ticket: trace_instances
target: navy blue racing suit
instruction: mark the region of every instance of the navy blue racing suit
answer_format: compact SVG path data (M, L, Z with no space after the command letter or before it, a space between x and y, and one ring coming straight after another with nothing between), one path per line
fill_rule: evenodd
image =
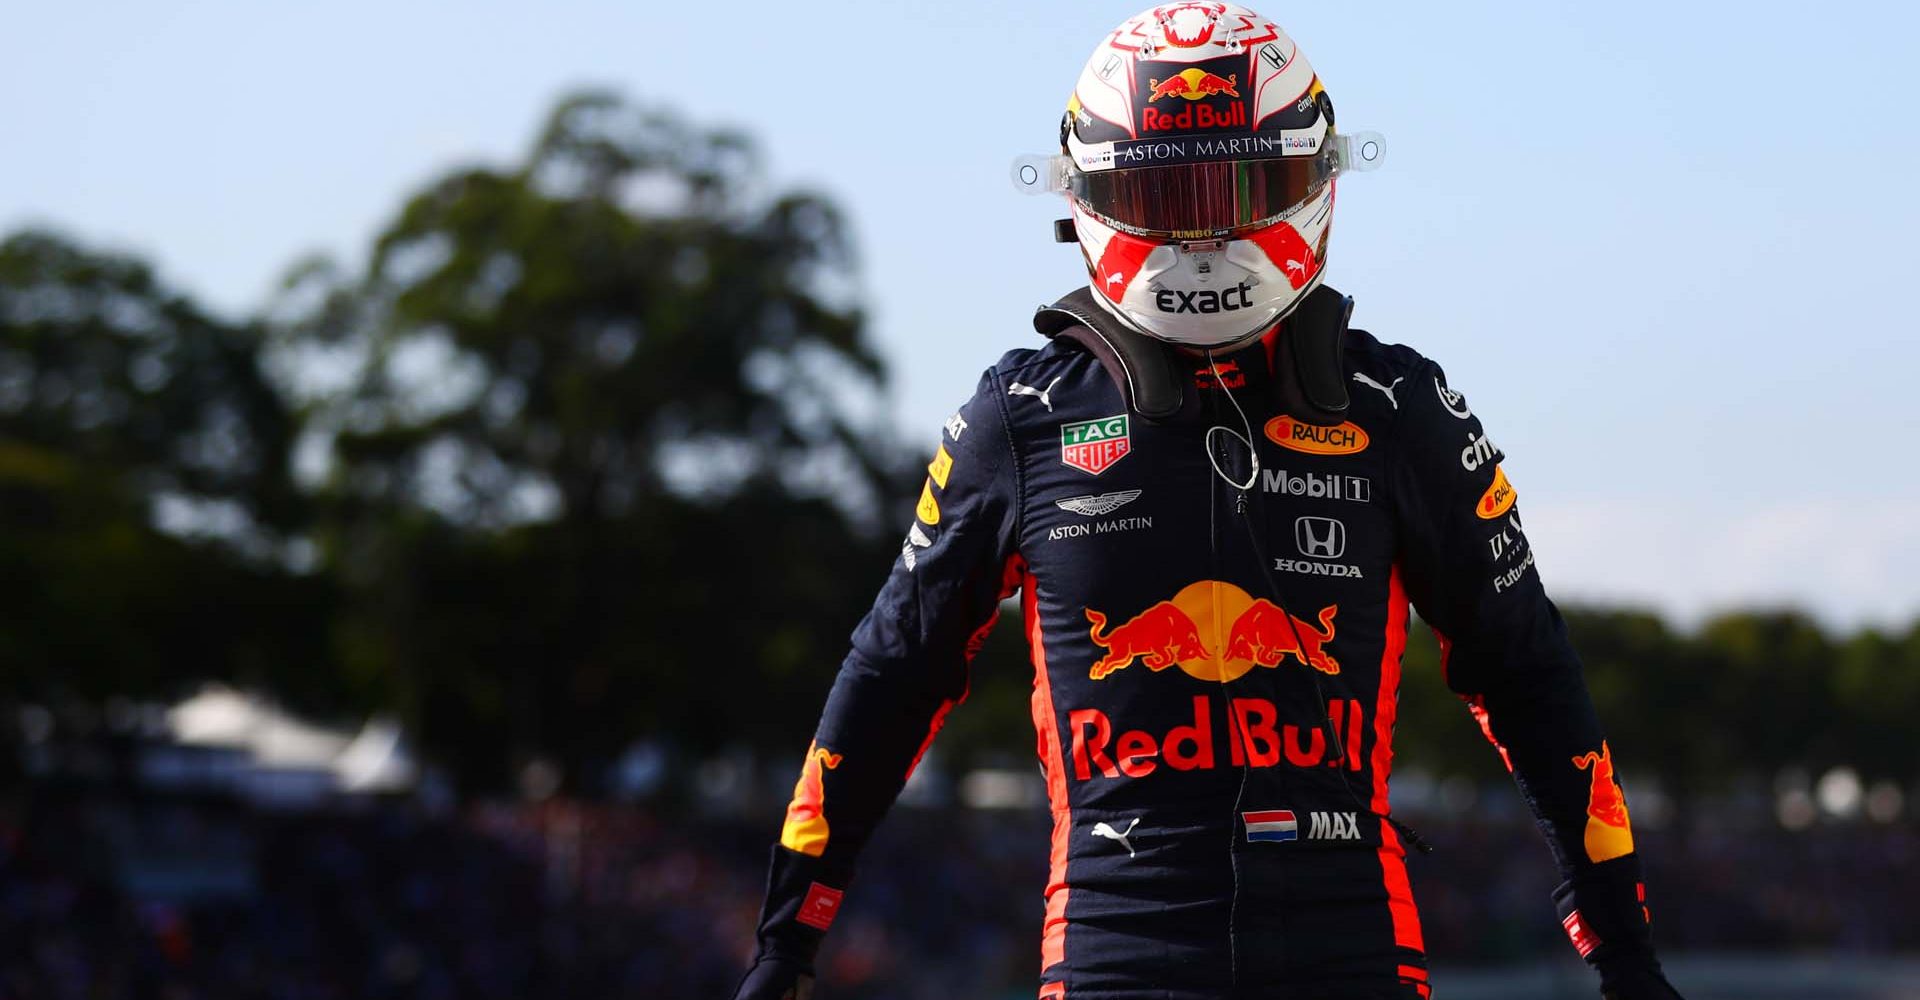
M1442 638L1446 683L1466 700L1512 771L1566 879L1557 897L1570 938L1595 965L1652 963L1624 794L1560 616L1543 591L1500 452L1437 365L1413 351L1352 330L1344 348L1353 402L1341 426L1308 425L1278 411L1270 374L1271 340L1219 359L1221 377L1195 359L1201 418L1152 423L1134 414L1100 362L1067 342L1007 353L945 426L902 549L832 688L777 845L760 932L761 956L808 964L848 888L856 855L969 685L969 663L1007 597L1019 593L1034 670L1032 715L1053 818L1038 996L1086 1000L1199 1000L1226 997L1428 997L1423 935L1388 798L1396 701L1411 606ZM1258 458L1216 427L1243 428L1232 401L1244 408Z

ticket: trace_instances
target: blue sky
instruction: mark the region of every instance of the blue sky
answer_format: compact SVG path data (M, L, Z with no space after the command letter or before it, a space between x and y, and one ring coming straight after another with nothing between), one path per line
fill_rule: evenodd
M1736 604L1802 604L1836 624L1905 621L1920 613L1920 411L1913 379L1920 357L1907 291L1919 283L1916 7L1886 3L1304 4L1257 6L1298 40L1333 95L1343 125L1387 134L1386 169L1342 182L1327 280L1358 298L1357 324L1440 359L1505 450L1551 593L1654 605L1686 619ZM1016 195L1005 178L1013 155L1047 151L1078 66L1131 3L925 5L768 3L342 3L324 5L94 3L16 6L0 32L0 229L38 221L158 260L169 279L227 312L256 309L297 254L323 250L354 262L405 191L455 165L517 158L556 95L592 83L756 135L776 183L820 188L849 210L864 260L859 278L895 376L891 408L906 435L927 440L1002 350L1036 343L1027 315L1083 278L1075 252L1047 235L1061 203Z

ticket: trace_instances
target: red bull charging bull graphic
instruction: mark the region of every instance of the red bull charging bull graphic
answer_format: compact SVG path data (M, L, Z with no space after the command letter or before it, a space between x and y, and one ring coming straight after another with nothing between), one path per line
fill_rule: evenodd
M1340 665L1325 648L1334 639L1337 604L1320 610L1317 625L1292 616L1265 598L1256 599L1231 583L1208 580L1188 585L1174 596L1107 630L1108 617L1097 609L1086 609L1092 641L1107 652L1091 665L1089 677L1097 681L1138 661L1155 673L1175 666L1196 679L1224 682L1235 680L1255 667L1278 667L1287 657L1328 675L1340 673Z
M1231 74L1224 77L1196 68L1190 68L1163 80L1150 80L1152 91L1148 102L1156 101L1163 97L1181 97L1191 101L1218 94L1234 97L1240 96L1236 86L1237 75Z

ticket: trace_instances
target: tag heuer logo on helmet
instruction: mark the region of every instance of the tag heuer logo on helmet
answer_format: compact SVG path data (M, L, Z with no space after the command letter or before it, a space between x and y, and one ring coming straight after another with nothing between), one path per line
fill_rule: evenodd
M1087 421L1061 424L1061 455L1064 464L1093 475L1099 475L1130 453L1129 419L1126 413Z

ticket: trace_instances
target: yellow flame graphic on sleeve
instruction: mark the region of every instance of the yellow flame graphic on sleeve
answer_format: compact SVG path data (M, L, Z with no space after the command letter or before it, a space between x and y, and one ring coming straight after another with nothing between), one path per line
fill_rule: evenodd
M1574 765L1582 770L1592 769L1587 821L1584 833L1584 846L1590 861L1597 863L1626 855L1634 850L1629 817L1622 790L1617 783L1608 745L1604 741L1598 753L1591 752L1571 758Z
M829 830L823 809L824 803L823 769L837 769L843 757L813 743L810 747L786 814L780 840L783 846L798 853L818 857L823 854L828 842Z

